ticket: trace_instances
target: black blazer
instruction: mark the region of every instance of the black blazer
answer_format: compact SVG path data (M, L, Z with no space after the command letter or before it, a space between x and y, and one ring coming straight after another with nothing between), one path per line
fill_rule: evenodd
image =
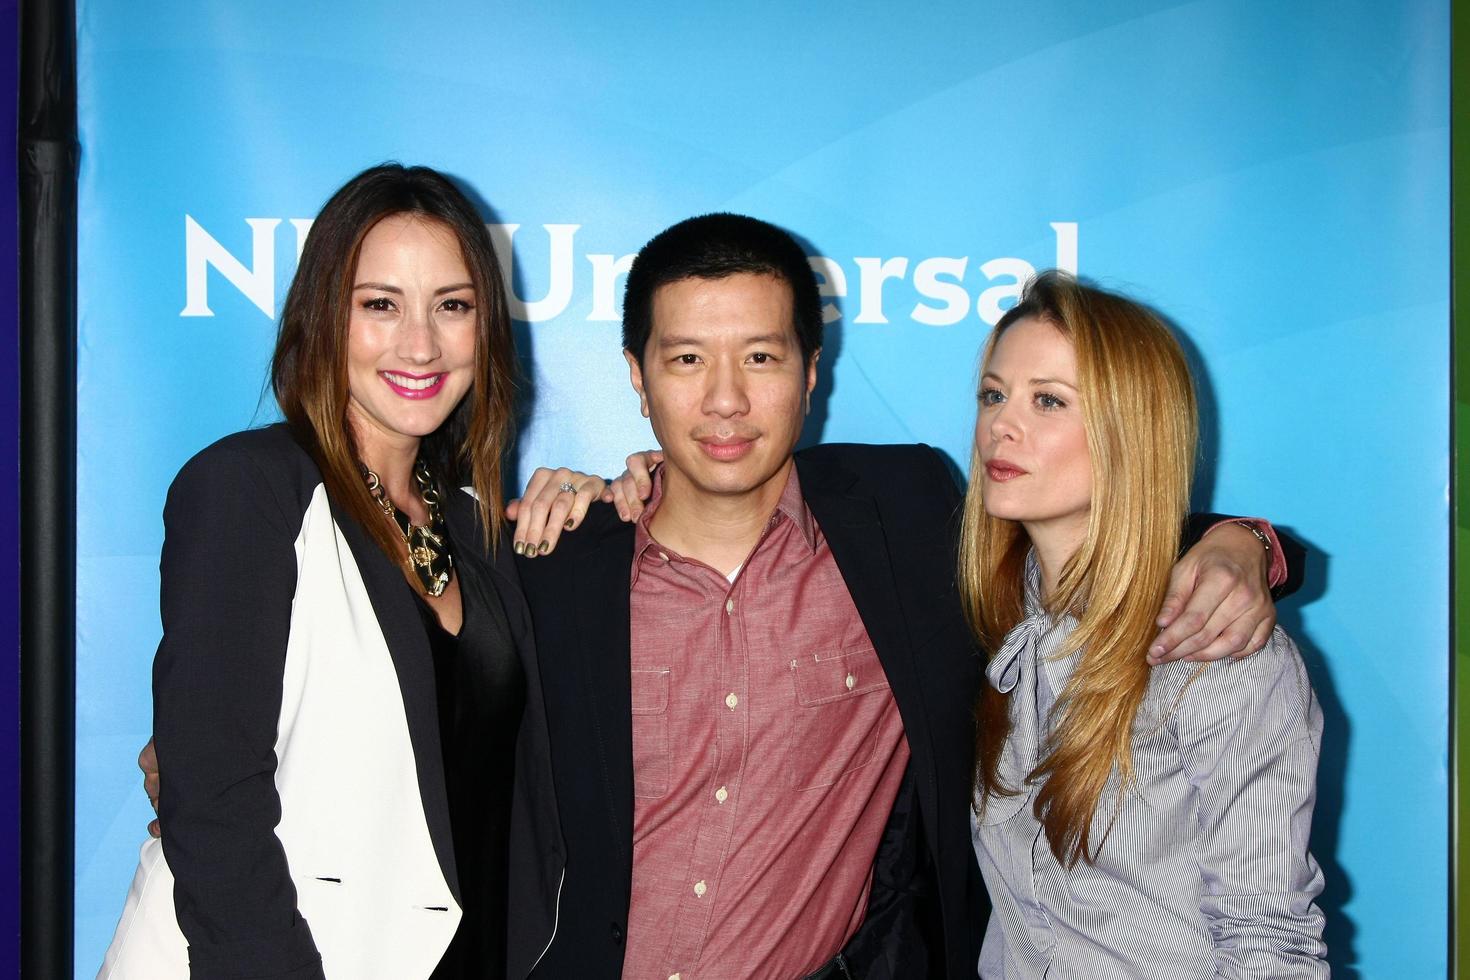
M164 783L160 806L165 838L144 849L144 870L165 881L171 864L182 900L175 911L171 884L140 890L120 931L108 959L121 976L171 977L187 935L194 977L320 977L319 949L374 950L374 943L412 952L412 966L374 960L378 973L427 976L448 938L443 907L459 897L439 734L434 673L422 619L403 575L356 522L325 495L319 470L283 424L228 436L189 461L170 490L162 565L165 636L155 661L155 734ZM488 557L474 500L456 491L444 503L466 602L492 591L499 596L529 685L517 752L510 853L511 916L508 951L513 977L525 977L550 940L561 873L561 844L535 650L507 540ZM324 738L288 738L290 773L282 777L275 749L281 733L309 718L315 730L389 732L381 717L362 718L364 703L393 713L401 702L404 736L388 751L367 749L352 758ZM382 802L399 791L396 774L411 774L419 806ZM315 790L346 770L354 774L351 798ZM416 809L427 832L427 847L408 845L424 838L402 833ZM353 913L302 917L308 907L330 912L349 902ZM290 835L277 828L283 812L292 820ZM137 928L155 917L169 928ZM379 664L371 651L386 648L386 663Z
M826 538L890 682L912 752L908 775L876 862L868 919L885 931L877 942L865 942L857 974L866 977L974 976L984 911L967 818L972 773L973 707L982 671L955 593L953 561L960 495L941 456L926 446L827 445L797 453L796 464L803 497ZM565 821L567 864L556 937L534 976L586 980L620 977L631 880L633 799L629 591L634 532L609 506L595 505L579 533L565 536L553 554L519 562L522 582L534 622L556 770L556 792Z

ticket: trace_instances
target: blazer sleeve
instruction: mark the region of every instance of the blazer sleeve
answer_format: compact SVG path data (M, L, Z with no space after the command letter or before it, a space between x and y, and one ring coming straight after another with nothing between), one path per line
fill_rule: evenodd
M1271 589L1272 596L1278 600L1299 591L1305 580L1306 548L1294 538L1273 525L1286 567L1286 579ZM1181 554L1199 542L1206 532L1220 522L1238 519L1232 516L1210 513L1192 513L1188 518L1182 535Z
M1298 652L1279 627L1262 653L1243 661L1206 664L1184 691L1171 725L1177 734L1183 772L1196 792L1197 819L1196 858L1201 876L1200 909L1214 945L1216 976L1232 978L1268 977L1319 980L1329 975L1322 938L1325 917L1313 899L1323 891L1323 876L1308 848L1323 719Z
M175 879L174 903L179 925L188 942L192 979L250 978L322 978L320 958L308 926L299 912L283 846L274 832L282 813L274 778L277 761L274 749L282 697L284 665L296 576L295 527L254 458L216 446L189 461L170 488L164 513L165 537L161 562L162 639L154 663L154 730L161 781L159 807L164 852Z

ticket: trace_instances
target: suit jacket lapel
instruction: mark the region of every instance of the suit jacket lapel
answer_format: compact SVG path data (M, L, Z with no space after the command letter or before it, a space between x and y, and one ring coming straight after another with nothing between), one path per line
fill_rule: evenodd
M454 857L437 708L437 693L431 653L420 613L401 571L385 556L360 525L334 503L331 511L349 546L369 596L399 682L427 825L441 869L456 901L460 896Z
M797 457L798 475L804 499L823 533L897 696L914 692L915 685L904 613L892 567L888 542L875 499L855 486L855 476L844 468L827 462L813 463Z
M928 712L924 709L908 626L890 555L890 547L875 497L861 488L854 473L835 461L805 459L799 455L795 459L803 497L821 529L879 657L904 721L905 732L915 756L929 758ZM931 779L919 779L918 786L927 797L933 792ZM926 825L932 834L932 805L925 808Z
M510 547L510 536L501 528L500 545L489 558L490 575L501 604L506 610L506 619L510 624L510 633L518 648L535 647L531 642L531 610L520 587L520 573L516 571L516 558ZM462 532L453 520L454 508L447 511L450 522L450 532L456 542L465 541L462 533L473 533L473 548L481 548L478 520L473 520L473 514L466 516L462 523L469 528L469 532ZM467 545L458 545L463 550Z

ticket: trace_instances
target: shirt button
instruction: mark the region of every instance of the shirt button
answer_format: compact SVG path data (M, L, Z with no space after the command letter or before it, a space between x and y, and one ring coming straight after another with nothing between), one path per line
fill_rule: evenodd
M696 897L703 897L707 890L706 882L703 880L694 883L693 890Z
M668 555L663 552L659 552L659 558L667 563L670 560Z
M669 976L668 980L681 980L681 973L676 973Z
M727 614L732 613L734 607L733 598L727 598L726 602L725 607Z
M726 787L722 786L716 791L715 796L717 802L722 804L724 802L728 799L728 793Z
M725 699L725 703L729 709L734 710L737 706L739 702L737 695L732 691Z
M852 690L855 686L856 682L855 676L849 673L845 679L845 685L848 690Z

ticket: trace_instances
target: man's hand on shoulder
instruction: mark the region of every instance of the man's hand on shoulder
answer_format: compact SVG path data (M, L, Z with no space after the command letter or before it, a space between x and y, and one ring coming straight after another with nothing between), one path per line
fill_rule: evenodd
M1174 567L1158 623L1162 630L1148 651L1149 663L1160 664L1176 660L1207 661L1248 656L1264 648L1276 621L1276 610L1268 589L1269 557L1256 535L1244 527L1226 522L1210 530Z

